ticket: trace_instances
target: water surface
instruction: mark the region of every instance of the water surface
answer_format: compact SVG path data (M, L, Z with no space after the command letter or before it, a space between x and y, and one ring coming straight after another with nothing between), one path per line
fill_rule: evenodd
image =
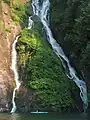
M87 115L77 114L62 114L58 113L58 114L53 113L47 114L10 114L2 113L4 114L0 114L0 120L90 120L90 117L85 116Z

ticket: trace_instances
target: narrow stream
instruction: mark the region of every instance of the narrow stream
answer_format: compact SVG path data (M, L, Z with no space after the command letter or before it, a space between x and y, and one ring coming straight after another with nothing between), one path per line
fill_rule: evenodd
M17 58L16 45L17 41L19 36L15 38L17 39L13 42L12 49L12 61L11 68L14 74L14 78L16 85L16 87L14 88L12 100L13 107L12 108L11 113L14 113L16 110L15 95L17 89L18 90L21 84L20 84L19 80L19 76L17 70Z

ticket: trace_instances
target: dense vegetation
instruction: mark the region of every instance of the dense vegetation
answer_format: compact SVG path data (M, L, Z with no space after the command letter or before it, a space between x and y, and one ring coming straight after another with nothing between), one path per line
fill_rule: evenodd
M41 107L44 111L45 109L49 110L56 111L66 110L72 106L72 101L69 88L69 83L67 78L64 72L63 71L61 63L57 56L55 55L50 46L47 42L45 38L43 38L42 27L42 25L38 23L39 24L34 25L34 26L31 31L25 28L22 32L21 32L17 49L18 50L20 66L24 66L22 68L27 75L28 85L31 92L33 89L36 95L36 98L35 98L37 102L37 109L41 109ZM29 101L33 104L34 101ZM23 81L26 82L24 79ZM28 107L31 108L31 106ZM25 79L25 77L23 78Z
M22 84L27 89L25 92L21 93L21 96L17 95L16 101L17 100L18 100L17 105L19 110L20 109L20 105L23 106L21 109L25 108L25 112L31 110L31 109L35 110L39 109L40 110L65 111L69 108L75 107L74 105L73 107L72 97L74 100L75 104L79 104L81 101L79 97L79 91L76 87L73 82L69 82L65 74L62 66L60 61L57 57L52 50L50 45L48 44L46 40L45 33L42 28L42 26L37 17L32 18L38 23L35 23L31 31L24 27L27 26L28 19L28 15L30 15L30 3L26 5L27 4L21 4L19 0L2 0L10 6L11 13L12 19L15 23L16 24L21 24L22 28L25 28L21 31L17 46L18 57L18 61L20 80L23 81ZM88 74L90 70L90 64L89 62L90 58L89 54L90 50L89 34L90 28L89 22L90 16L90 8L89 0L56 0L51 0L51 26L53 33L54 36L58 42L59 43L63 46L65 52L72 62L71 62L75 68L81 70L81 73L82 71L84 77L88 76ZM89 83L87 78L88 87L90 82ZM29 90L29 94L27 94L28 92Z
M10 6L10 11L13 22L14 20L16 24L21 24L22 27L25 27L26 26L28 21L28 17L30 14L30 1L25 4L24 5L21 1L17 0L2 0ZM0 4L1 4L1 3L0 2Z
M61 45L63 46L64 50L72 62L73 60L73 65L76 65L76 67L79 71L80 70L88 85L89 88L90 82L90 73L89 75L90 69L90 1L88 0L51 0L51 25L54 36ZM88 90L89 92L89 89Z
M43 34L45 34L42 30L42 25L41 25L36 17L35 16L36 21L38 21L33 27L32 30L28 30L27 28L24 28L21 33L20 36L18 43L17 52L18 50L18 64L20 68L19 69L20 79L27 85L28 89L28 90L32 91L35 98L31 100L32 99L28 99L28 102L26 102L25 106L27 106L27 109L31 110L31 108L35 109L55 111L65 111L69 108L72 108L73 103L72 102L72 98L74 99L76 103L74 104L79 104L81 100L77 100L75 99L79 99L79 92L77 88L71 83L71 87L68 80L64 72L60 61L57 57L53 52L50 46L46 41L46 38L44 38ZM17 5L14 6L17 6L14 13L16 17L12 17L15 18L19 18L17 19L12 19L14 20L21 23L24 23L24 19L23 18L25 14L26 13L22 11L26 9L21 9L21 13L20 11ZM51 22L53 21L57 23L59 15L56 19L57 13L57 11L54 10L55 14L53 12L53 15L55 15ZM55 25L55 31L56 29L58 34L58 29L60 29L59 23L57 24L52 24ZM64 35L64 31L62 31L63 37ZM60 14L59 7L58 9L57 9ZM74 92L77 90L77 94ZM57 37L60 39L60 36ZM32 93L28 94L31 95L31 94ZM72 93L73 95L73 96L71 95ZM23 98L21 97L20 97L21 99Z
M31 13L30 12L30 1L26 3L20 2L22 1L14 0L2 0L4 1L0 1L0 29L6 33L8 32L11 33L11 31L12 27L10 26L6 27L8 26L5 26L5 25L2 14L3 13L2 8L3 3L2 5L3 2L7 4L8 6L9 13L8 15L6 12L7 18L9 14L11 18L11 19L13 22L13 23L15 26L20 25L22 29L23 28L26 26L27 26L28 22L28 17Z
M27 25L28 21L28 17L30 14L30 2L26 4L21 4L21 2L17 0L13 1L15 0L13 0L11 4L12 8L12 16L13 22L14 20L17 24L21 24L21 26L25 27Z

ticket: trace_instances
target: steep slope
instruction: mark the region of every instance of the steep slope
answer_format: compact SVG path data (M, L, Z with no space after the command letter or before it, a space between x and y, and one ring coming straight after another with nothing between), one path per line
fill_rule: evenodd
M85 0L51 0L51 26L54 36L58 42L59 43L61 44L64 49L64 50L71 62L71 63L76 69L77 70L79 75L82 74L82 76L85 80L87 84L88 88L88 93L89 103L90 101L90 73L89 75L90 69L90 33L89 35L90 29L90 2L89 0L83 1Z
M27 112L34 111L38 110L43 111L67 111L71 108L73 103L72 102L71 94L69 88L69 83L67 78L63 70L63 69L62 65L60 61L53 51L51 47L48 43L46 39L43 35L44 33L42 30L42 26L39 22L36 22L31 30L26 29L26 28L21 32L20 37L18 41L17 51L19 56L18 57L20 80L23 81L20 91L22 92L17 95L16 103L17 103L18 110L22 112Z
M15 38L20 32L21 28L19 22L17 25L13 19L12 14L12 9L14 10L15 8L15 3L12 4L12 7L10 5L8 1L1 1L0 4L0 110L1 112L5 111L9 111L9 110L11 103L12 92L15 85L14 82L13 78L13 74L11 70L10 71L11 59L11 48L13 41ZM21 5L23 4L27 1L25 0L21 0L20 6ZM13 2L15 2L14 0ZM8 3L5 3L6 2ZM25 10L24 11L25 13Z
M11 70L10 71L11 59L11 47L14 40L17 35L20 34L16 48L17 48L18 56L18 65L19 69L18 70L20 78L19 80L23 82L19 90L19 92L17 92L16 99L15 99L18 111L23 112L27 112L39 110L42 111L68 111L76 108L81 111L82 107L81 98L80 100L79 93L79 89L77 89L73 82L69 82L68 79L65 74L61 63L57 56L56 56L52 50L50 45L46 42L46 35L44 30L43 32L42 26L39 19L35 16L34 15L32 19L35 21L35 24L32 29L33 30L27 30L29 29L23 27L27 27L28 17L29 14L30 16L30 8L28 9L28 5L27 7L25 3L29 0L19 0L21 1L15 0L11 0L10 2L7 0L5 0L1 2L1 7L0 28L0 38L1 36L0 45L0 72L1 70L0 77L0 95L1 96L0 100L0 105L1 111L8 111L10 107L11 103L12 92L15 85L13 78L13 74ZM66 17L65 20L68 20L67 19L66 14L63 13L65 9L65 6L67 9L67 4L71 5L71 1L63 0L56 0L51 1L52 6L51 9L51 25L52 29L55 39L57 39L59 43L61 43L64 48L65 51L68 51L67 55L69 56L70 48L65 46L69 46L60 38L64 38L66 34L65 32L66 28L69 29L68 27L70 24L72 20L70 18L69 24L65 21L63 23L63 18L62 16ZM70 54L72 56L77 57L73 51L74 54ZM60 32L60 30L62 35L61 37ZM20 30L24 28L22 31ZM68 13L68 11L65 12ZM65 22L65 27L64 25ZM70 29L71 31L71 26Z

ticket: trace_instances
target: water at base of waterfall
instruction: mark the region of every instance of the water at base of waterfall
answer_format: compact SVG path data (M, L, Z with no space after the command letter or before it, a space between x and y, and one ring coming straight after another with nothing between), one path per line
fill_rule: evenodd
M12 114L8 114L4 113L2 114L0 114L0 120L90 120L90 116L85 115L81 114L73 113L68 114L66 113L67 114L56 113L42 114L14 114L16 113Z

